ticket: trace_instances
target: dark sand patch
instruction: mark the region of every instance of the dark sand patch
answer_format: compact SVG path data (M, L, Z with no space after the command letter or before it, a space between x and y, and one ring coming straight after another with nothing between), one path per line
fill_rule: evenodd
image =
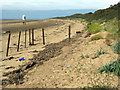
M35 67L39 67L38 66L43 64L43 62L51 59L52 58L59 56L61 53L62 55L62 48L65 46L70 46L68 45L75 43L73 42L77 41L77 39L78 35L74 37L72 37L70 43L68 39L66 39L58 43L53 43L45 46L45 49L42 51L38 51L40 52L36 55L34 55L34 56L31 60L30 58L30 62L28 64L20 66L20 68L11 72L4 73L3 76L8 77L8 79L3 79L2 82L3 87L8 85L10 84L14 84L19 85L17 84L22 84L24 83L23 79L24 81L24 76L32 69Z

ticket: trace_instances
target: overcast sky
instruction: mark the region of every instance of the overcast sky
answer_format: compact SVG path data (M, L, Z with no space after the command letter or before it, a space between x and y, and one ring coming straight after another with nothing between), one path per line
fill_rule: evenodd
M0 6L2 6L2 9L13 10L48 10L63 9L102 9L107 8L111 5L117 4L120 1L118 0L0 0Z

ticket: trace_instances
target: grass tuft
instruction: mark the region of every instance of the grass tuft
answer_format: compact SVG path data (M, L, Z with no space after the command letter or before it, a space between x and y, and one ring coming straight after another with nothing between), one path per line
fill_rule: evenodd
M87 31L93 34L97 33L103 30L102 29L102 28L100 24L96 23L89 23L87 26Z
M91 41L96 40L103 39L102 35L101 34L97 34L97 35L91 37Z
M114 51L116 54L120 54L120 41L118 42L113 46L114 50Z
M111 40L118 40L118 33L109 33L106 37L106 39Z
M107 64L99 68L97 73L103 73L103 72L107 73L111 73L112 72L113 73L120 78L120 59L118 60L117 58L117 60L112 62L109 64Z
M105 54L110 54L107 52L105 52L101 47L100 50L96 52L95 57L94 55L93 59L98 58L100 55Z

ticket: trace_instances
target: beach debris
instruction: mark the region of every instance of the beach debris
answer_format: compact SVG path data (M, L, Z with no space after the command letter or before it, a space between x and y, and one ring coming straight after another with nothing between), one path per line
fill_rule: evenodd
M69 68L70 68L70 64L69 66L66 67Z
M84 37L85 38L90 37L91 33L89 32L87 32Z
M14 58L15 57L9 57L8 59L10 60Z
M2 61L9 60L13 59L15 57L11 57L7 58L2 60Z
M19 61L24 60L24 57L23 57L19 59Z
M77 35L78 34L82 33L80 31L76 31Z
M35 50L34 49L33 53L37 53L39 51Z
M11 66L6 68L4 69L16 68Z
M12 45L17 45L15 43Z

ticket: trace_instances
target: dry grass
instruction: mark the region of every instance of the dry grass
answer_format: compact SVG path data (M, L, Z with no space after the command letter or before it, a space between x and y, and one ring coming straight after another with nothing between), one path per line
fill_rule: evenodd
M103 39L102 35L101 34L97 34L97 35L91 37L91 41L96 40Z

